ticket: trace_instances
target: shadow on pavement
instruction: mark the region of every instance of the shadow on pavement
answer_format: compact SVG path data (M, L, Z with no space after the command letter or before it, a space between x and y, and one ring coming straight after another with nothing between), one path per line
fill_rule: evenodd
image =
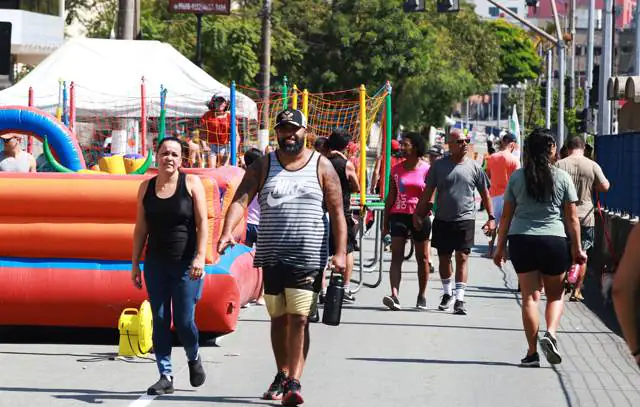
M454 360L421 359L417 358L375 358L348 358L347 360L357 361L380 362L403 363L416 363L435 364L458 365L475 365L498 366L520 367L519 364L515 363L492 361L476 361Z

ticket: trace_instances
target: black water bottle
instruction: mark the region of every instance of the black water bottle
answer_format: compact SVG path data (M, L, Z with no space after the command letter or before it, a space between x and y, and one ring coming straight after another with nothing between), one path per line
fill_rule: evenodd
M324 308L322 321L324 325L337 326L340 324L343 301L345 291L343 275L335 274L332 269L329 285L327 288L327 295L326 293Z

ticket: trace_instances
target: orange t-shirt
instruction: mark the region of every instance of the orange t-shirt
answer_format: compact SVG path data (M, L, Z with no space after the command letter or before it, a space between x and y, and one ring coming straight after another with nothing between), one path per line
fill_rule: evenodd
M499 196L504 194L509 180L514 171L520 168L520 162L513 154L507 151L501 151L490 155L487 159L486 172L489 174L491 186L490 187L490 193L491 197Z
M226 114L221 116L216 116L216 112L212 111L207 111L202 117L200 123L200 137L205 140L210 144L224 145L229 143L230 137L230 115Z

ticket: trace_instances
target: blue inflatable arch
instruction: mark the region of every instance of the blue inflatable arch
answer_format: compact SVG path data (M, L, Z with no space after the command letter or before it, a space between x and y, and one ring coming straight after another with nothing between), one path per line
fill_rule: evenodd
M60 164L69 169L75 171L86 169L86 166L82 152L75 136L65 127L49 114L36 108L17 106L9 106L5 107L0 107L0 133L5 133L13 131L32 135L43 142L46 135L49 144L55 153Z

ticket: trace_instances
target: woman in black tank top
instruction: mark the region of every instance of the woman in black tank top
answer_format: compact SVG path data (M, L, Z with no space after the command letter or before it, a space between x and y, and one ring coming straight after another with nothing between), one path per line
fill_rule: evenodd
M142 275L139 263L146 242L144 277L153 315L153 343L160 379L146 391L151 395L169 394L174 392L171 360L171 317L173 308L173 323L187 354L191 385L197 387L204 383L205 375L198 347L198 330L195 324L195 305L200 296L203 283L207 236L207 216L205 190L199 177L179 172L182 159L182 143L178 138L170 137L160 142L157 149L158 165L158 176L142 183L138 192L138 210L133 240L132 279L137 289L142 289Z

